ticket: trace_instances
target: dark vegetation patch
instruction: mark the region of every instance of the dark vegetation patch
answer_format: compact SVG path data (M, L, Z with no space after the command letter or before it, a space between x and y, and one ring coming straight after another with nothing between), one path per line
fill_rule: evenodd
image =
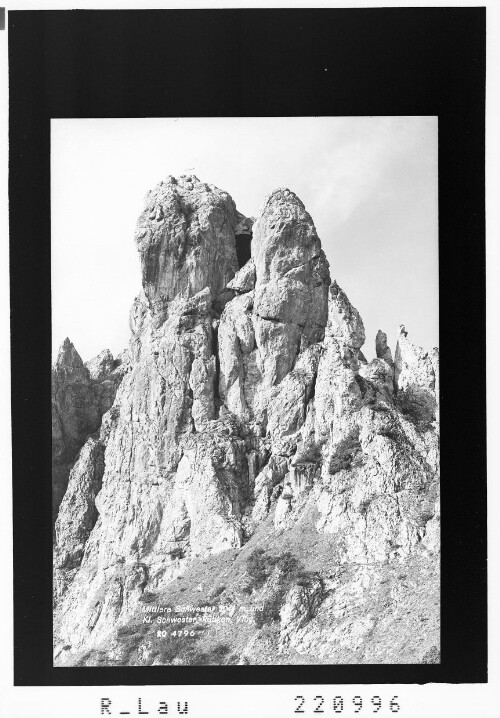
M359 429L351 433L336 446L335 453L329 458L329 473L333 475L342 470L346 470L360 466L363 462L363 454L359 438Z
M436 646L432 646L423 656L422 663L427 664L439 664L441 660L440 657L440 651Z
M299 570L299 561L288 551L280 555L272 555L267 553L263 548L259 547L252 552L246 561L246 569L249 579L246 589L256 590L260 589L275 570L280 577L280 581L287 580Z
M158 595L157 593L150 592L146 590L142 594L138 600L144 603L151 603L155 601L157 599Z
M398 441L402 438L400 432L390 428L386 428L379 431L379 435L386 437L391 440L394 441Z
M257 590L264 587L272 575L275 579L270 595L265 596L262 611L255 612L254 621L257 628L261 628L266 625L280 620L280 611L283 605L286 594L294 584L303 587L310 587L314 579L319 579L319 574L305 569L297 558L289 550L280 555L268 554L262 547L253 551L247 559L246 565L249 582L245 588L246 592Z
M435 414L435 403L429 395L429 392L416 385L412 385L398 392L396 402L397 406L406 419L413 423L418 430L422 431L427 429L434 420Z

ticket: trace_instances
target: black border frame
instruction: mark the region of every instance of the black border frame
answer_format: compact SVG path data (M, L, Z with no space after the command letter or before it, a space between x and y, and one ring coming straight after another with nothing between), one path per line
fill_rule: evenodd
M9 11L10 150L9 173L14 540L14 685L104 685L360 683L486 682L487 676L485 284L485 223L484 170L486 9L475 8L365 8L361 9ZM440 665L401 665L54 668L52 664L52 558L50 456L51 436L50 395L51 333L50 284L50 118L71 117L296 116L301 115L439 115L439 221L442 466L442 661Z

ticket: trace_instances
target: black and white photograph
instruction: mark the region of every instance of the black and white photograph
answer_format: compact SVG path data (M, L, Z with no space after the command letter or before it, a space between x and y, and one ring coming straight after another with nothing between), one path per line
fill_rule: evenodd
M409 7L216 7L96 8L81 0L76 10L61 3L49 8L8 7L0 47L8 64L8 107L0 108L0 125L8 129L8 224L4 221L6 282L0 281L0 320L10 332L0 376L6 379L3 468L13 481L0 482L0 533L6 589L2 606L0 673L7 678L0 708L10 718L165 714L209 718L286 718L296 714L429 716L491 715L498 672L495 600L500 584L495 552L495 469L486 462L486 332L497 283L486 278L496 207L492 194L485 214L486 147L494 153L491 67L493 6ZM495 412L495 372L489 373L488 412Z
M93 666L440 663L440 576L437 117L286 118L143 119L51 121L52 288L53 347L52 400L54 559L54 665Z

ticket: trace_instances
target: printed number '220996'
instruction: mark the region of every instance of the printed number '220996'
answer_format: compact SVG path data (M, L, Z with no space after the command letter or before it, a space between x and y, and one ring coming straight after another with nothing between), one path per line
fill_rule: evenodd
M306 701L305 696L295 696L296 705L294 713L303 714L307 712L319 714L324 713L336 713L338 714L343 712L356 714L362 711L366 713L378 713L384 706L389 709L392 713L397 713L401 710L398 700L398 696L394 696L389 700L383 700L381 696L376 695L364 699L359 694L350 699L346 699L342 696L336 696L332 699L326 699L322 696L315 696L312 700Z

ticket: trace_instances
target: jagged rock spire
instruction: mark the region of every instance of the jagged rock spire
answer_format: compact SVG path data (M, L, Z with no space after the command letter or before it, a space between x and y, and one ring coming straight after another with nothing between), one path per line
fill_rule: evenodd
M70 469L77 455L90 435L100 427L102 416L113 404L117 388L126 369L126 356L122 357L116 364L109 350L105 350L96 357L85 364L71 341L66 337L60 348L52 372L52 477L53 519L55 520L59 506L66 489Z
M256 327L256 341L263 357L263 371L266 382L270 384L279 383L293 365L298 351L323 338L328 314L328 287L330 283L329 265L323 250L312 219L299 198L287 188L280 188L267 195L253 229L253 256L256 272L255 297L254 311L257 316Z
M55 368L60 368L65 367L79 369L83 368L83 362L78 352L68 337L66 337L59 348L55 364Z
M328 336L335 338L340 344L354 350L359 350L363 345L365 341L365 331L363 322L359 312L351 303L345 293L334 279L329 289L329 299L328 322L327 332Z
M138 220L135 238L141 257L143 289L153 310L162 309L165 304L178 296L189 298L208 287L214 297L226 286L238 269L235 245L235 229L241 222L242 215L238 213L231 197L216 187L202 182L194 175L187 174L177 177L169 176L148 193L143 211Z
M404 325L400 325L400 331L395 352L394 367L394 376L398 402L404 412L409 412L423 422L430 422L436 419L437 402L436 391L438 384L438 355L436 350L430 355L420 347L413 344L408 338L408 334Z
M385 360L390 366L393 366L393 362L391 350L388 346L387 341L387 335L382 330L378 330L376 337L375 343L376 347L376 357Z

